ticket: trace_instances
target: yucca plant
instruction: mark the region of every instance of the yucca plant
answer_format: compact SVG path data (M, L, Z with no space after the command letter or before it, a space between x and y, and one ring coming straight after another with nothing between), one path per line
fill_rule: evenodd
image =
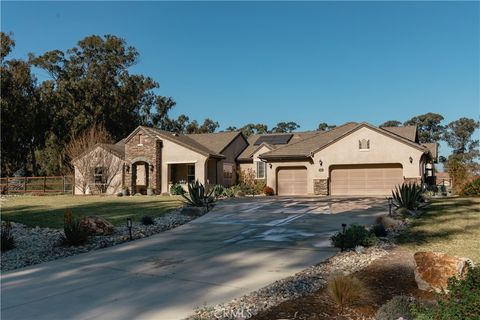
M182 193L182 196L187 204L193 206L198 207L202 207L207 206L214 201L213 192L214 194L214 188L207 192L202 184L197 180L196 181L188 183L188 196Z
M409 184L404 184L396 186L395 190L392 190L392 195L395 205L400 208L405 208L411 210L416 210L423 199L422 193L423 192L421 187L414 183L407 183Z

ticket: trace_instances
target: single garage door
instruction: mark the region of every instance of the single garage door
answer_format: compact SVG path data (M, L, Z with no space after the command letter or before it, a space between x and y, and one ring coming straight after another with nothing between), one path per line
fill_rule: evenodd
M277 173L277 185L278 195L307 195L307 169L304 167L293 167L289 168L285 167L286 168L280 168Z
M391 190L395 188L395 186L403 183L403 170L401 164L379 164L377 165L355 165L333 166L330 175L331 181L330 185L331 195L387 195L391 194Z

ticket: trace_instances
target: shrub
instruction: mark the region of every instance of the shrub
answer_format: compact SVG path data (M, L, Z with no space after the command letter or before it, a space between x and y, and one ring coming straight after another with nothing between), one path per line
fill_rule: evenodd
M88 231L85 227L80 219L74 218L70 209L66 209L64 216L64 232L63 243L67 245L78 246L82 245L86 243L88 239Z
M234 197L235 195L235 187L231 186L233 187L225 188L224 192L224 196L229 197Z
M214 190L212 189L208 192L205 191L205 187L197 180L193 182L188 183L188 196L181 194L187 204L192 206L201 207L207 206L214 201L213 194Z
M419 204L423 201L422 192L422 188L414 183L408 183L397 186L392 192L392 196L396 206L398 207L405 208L410 210L414 210L418 208Z
M367 289L363 283L358 279L352 276L342 275L334 275L328 279L327 290L330 297L335 303L341 307L351 304L360 300L364 300L365 297L368 297Z
M150 216L143 216L141 219L141 223L146 226L155 224L155 223L154 219Z
M372 226L371 230L375 235L377 237L386 237L387 235L388 234L386 229L383 224L376 224Z
M270 186L265 186L263 190L263 193L268 196L270 196L274 195L274 191L273 188L269 187Z
M15 243L11 230L11 225L10 221L6 220L8 221L3 222L1 228L1 250L2 252L7 251L14 248L15 247Z
M257 181L255 172L250 168L246 170L240 170L239 175L239 186L240 190L246 194L255 195L260 194L263 190L264 185L265 187L265 181L263 180L258 180Z
M395 230L401 226L402 225L402 221L383 215L385 216L381 216L376 219L376 223L379 224L383 225L383 227L387 230Z
M467 196L480 196L480 178L478 178L467 184L463 187L461 194Z
M173 184L170 189L170 194L175 195L182 195L186 192L180 184Z
M452 277L449 279L447 288L449 293L443 296L438 296L437 301L439 306L433 307L426 307L414 308L415 317L426 319L437 319L441 320L458 319L480 319L480 267L474 267L470 265L468 267L468 271L465 277L461 279L457 279L456 277Z
M414 301L410 298L406 296L395 296L390 300L386 303L381 306L376 313L375 319L380 320L396 320L400 318L407 319L413 319L413 315L411 311L413 304L414 306Z
M213 188L213 195L216 199L217 198L221 196L224 196L225 190L226 188L224 186L220 185L215 185Z
M374 234L368 230L363 226L353 224L347 228L346 227L345 233L339 232L334 235L330 239L334 247L341 248L342 246L347 249L350 248L354 248L360 245L366 247L373 246L378 244L378 240Z

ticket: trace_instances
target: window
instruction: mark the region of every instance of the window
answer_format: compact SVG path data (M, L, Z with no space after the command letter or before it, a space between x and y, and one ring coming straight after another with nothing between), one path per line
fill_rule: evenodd
M359 149L362 150L366 150L370 149L370 141L366 139L361 139L363 140L359 140Z
M96 185L105 184L106 182L106 171L104 167L96 167L94 170L94 182Z
M192 182L195 181L195 165L193 164L188 164L187 167L187 180L188 182Z
M143 145L143 136L140 132L138 135L138 144L139 146Z
M224 164L223 167L223 175L224 179L232 179L233 177L233 166L230 164Z
M267 164L261 161L257 161L256 164L256 179L265 179L266 165Z

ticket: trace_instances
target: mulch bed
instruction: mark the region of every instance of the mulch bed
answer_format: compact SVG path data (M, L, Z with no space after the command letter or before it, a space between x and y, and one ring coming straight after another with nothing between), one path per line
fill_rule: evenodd
M364 319L374 319L375 313L380 306L396 295L404 295L411 296L421 299L433 299L434 297L431 293L425 292L418 289L414 278L414 262L412 253L398 248L395 248L386 256L375 261L364 269L354 274L358 278L363 281L370 291L368 301L360 302L354 305L341 309L329 298L327 290L323 288L311 295L285 302L267 311L262 312L251 318L257 320L293 319L298 320L309 319L307 320L332 319L338 320L351 319L357 320Z

